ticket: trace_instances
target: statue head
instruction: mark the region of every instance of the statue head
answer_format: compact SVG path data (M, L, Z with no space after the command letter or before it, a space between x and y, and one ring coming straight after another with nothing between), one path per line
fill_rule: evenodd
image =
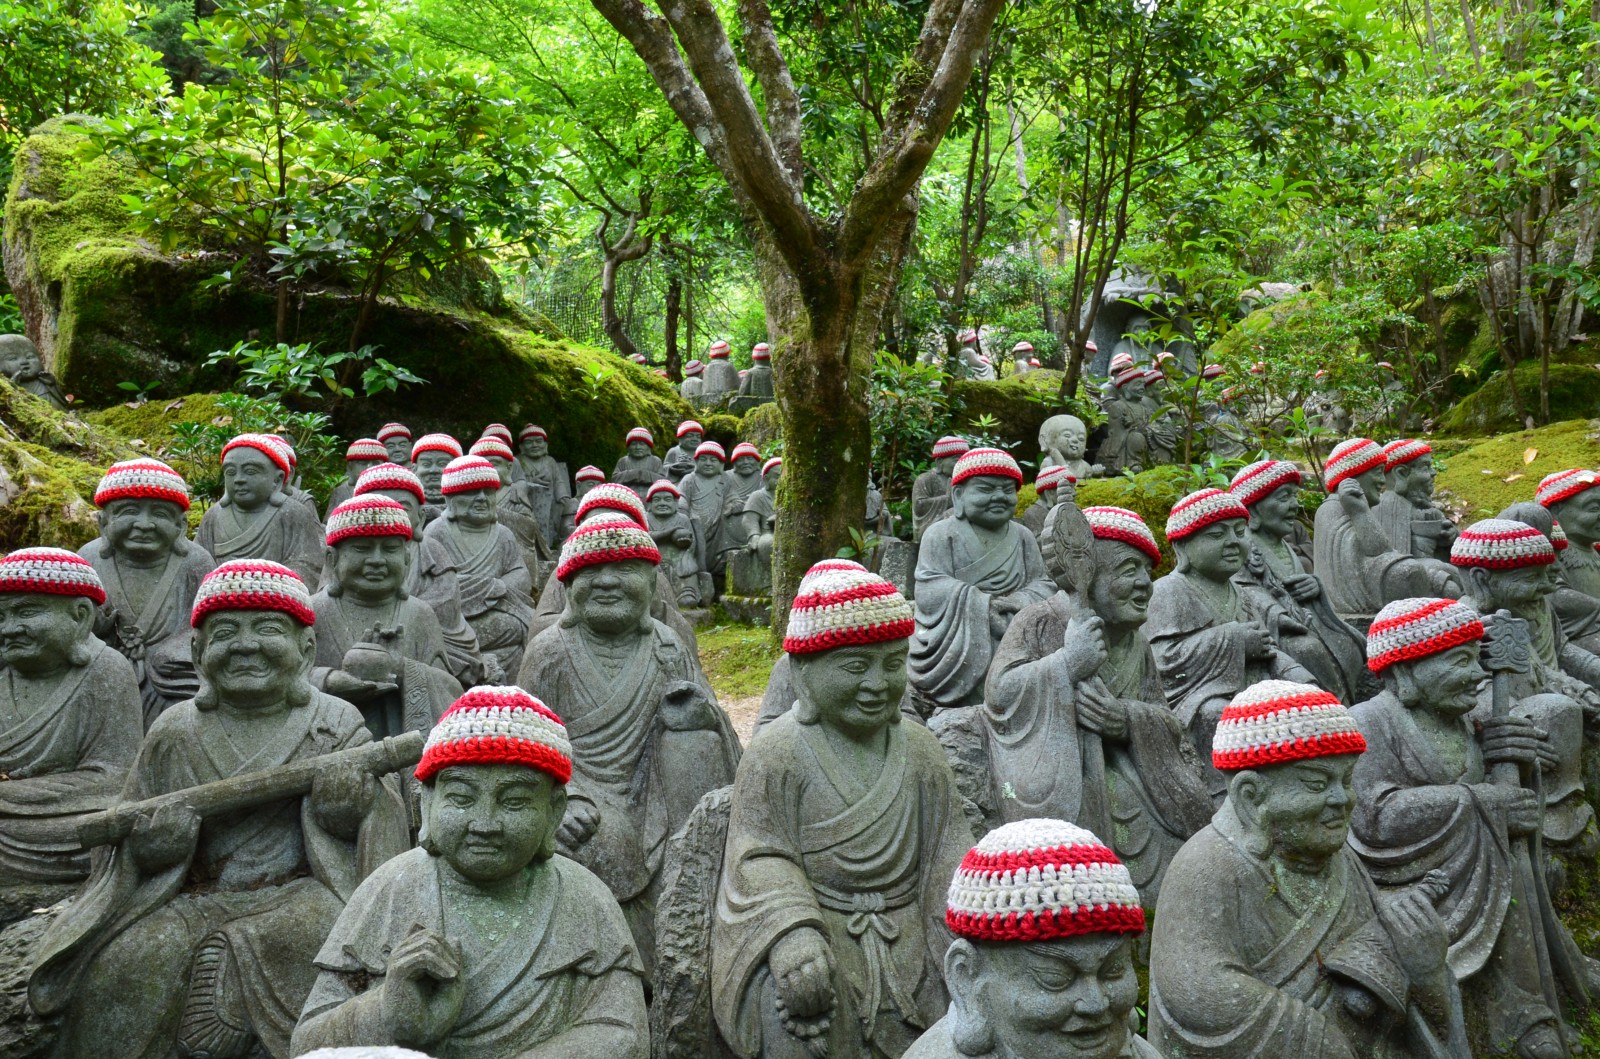
M421 785L422 826L418 842L430 855L441 858L461 880L482 886L503 882L556 854L556 833L565 812L572 766L570 741L559 717L538 699L517 687L477 686L464 693L440 718L430 734L414 774Z
M1381 448L1372 440L1364 438L1351 438L1337 444L1330 452L1324 467L1325 486L1329 494L1334 494L1345 479L1353 479L1358 483L1369 507L1377 504L1386 481L1386 459Z
M1146 387L1146 380L1143 369L1133 365L1116 374L1112 379L1116 398L1125 401L1138 401L1143 397Z
M492 463L483 457L468 455L450 461L441 474L441 490L445 504L445 517L454 524L471 529L483 529L497 522L497 495L501 485L500 475Z
M1065 414L1050 416L1041 426L1039 436L1039 446L1043 453L1059 453L1062 458L1071 460L1082 459L1086 451L1087 431L1085 424L1078 417Z
M1580 548L1592 547L1600 538L1600 489L1595 488L1600 482L1600 475L1588 470L1574 469L1551 474L1541 481L1538 491L1538 502L1545 507L1560 524L1570 541Z
M650 609L654 602L660 554L648 532L630 517L608 515L583 520L563 545L555 575L567 588L566 608L561 619L565 626L576 626L604 638L627 636L650 629Z
M604 473L599 468L592 465L586 465L576 473L574 487L574 496L581 501L597 485L605 481Z
M1009 454L994 448L971 449L959 459L952 473L952 497L955 516L983 529L994 531L1004 527L1015 515L1018 490L1023 479L1020 468Z
M725 453L721 445L713 441L706 441L697 446L694 456L695 474L703 478L715 478L720 476L725 468Z
M37 547L18 550L0 559L0 667L8 667L27 678L46 676L90 662L96 608L106 601L106 593L91 563L74 553L58 548Z
M1479 691L1487 675L1479 661L1485 628L1477 612L1461 601L1435 598L1410 598L1388 603L1376 616L1367 634L1368 668L1380 676L1386 689L1408 708L1427 710L1444 718L1463 717L1477 706Z
M1470 598L1480 612L1485 613L1504 608L1516 613L1524 613L1543 604L1555 587L1554 573L1555 551L1548 537L1537 529L1522 522L1496 518L1480 521L1463 530L1451 547L1451 562L1467 585Z
M697 421L689 420L679 424L676 434L678 447L686 454L693 456L704 438L704 427Z
M647 492L646 503L648 512L658 519L666 520L674 517L678 510L678 503L682 494L670 480L662 479L654 483Z
M1229 490L1249 511L1249 528L1271 539L1281 540L1293 534L1300 511L1300 492L1303 476L1295 465L1286 461L1269 459L1247 465L1234 476Z
M1037 499L1047 511L1063 500L1061 489L1065 486L1070 490L1075 480L1069 473L1065 466L1057 465L1045 469L1038 474L1035 485Z
M1426 443L1412 439L1401 439L1389 443L1381 448L1385 458L1386 475L1385 480L1387 489L1418 508L1430 505L1436 474L1431 449Z
M496 436L485 436L474 443L468 451L469 455L481 457L489 461L490 465L495 468L500 484L503 488L511 483L515 469L515 456L508 442Z
M1166 535L1176 554L1175 570L1218 582L1226 581L1243 568L1247 556L1244 535L1249 515L1243 504L1229 492L1209 487L1186 496L1174 506L1166 524Z
M594 484L579 504L575 516L575 523L579 526L594 518L621 515L642 528L648 528L644 503L630 487L615 483L599 482Z
M137 565L154 565L164 562L168 555L186 550L179 542L185 538L187 526L186 513L190 506L189 490L182 476L162 461L151 458L140 458L114 464L106 471L94 494L102 543L108 553L120 560L125 559Z
M734 449L730 457L731 468L735 474L741 477L748 477L757 473L760 469L761 459L759 451L751 444L747 442L740 442Z
M345 454L346 464L346 480L352 487L356 484L361 474L375 466L389 462L389 455L384 445L375 439L357 439L349 445Z
M762 468L763 474L763 489L769 493L775 493L777 487L782 478L783 468L783 459L779 457L772 457L765 461Z
M198 590L191 616L191 652L202 686L194 701L202 711L224 707L239 712L270 711L309 704L312 689L307 680L315 656L314 613L306 585L290 568L265 560L236 560L223 563L204 578Z
M18 334L0 335L0 374L9 378L16 377L30 379L35 377L43 371L42 361L33 342L24 335Z
M396 464L389 463L380 465L364 472L358 480L354 492L354 497L371 495L382 497L400 504L407 514L411 525L413 540L422 532L424 522L422 508L425 501L424 488L419 478L412 472Z
M938 439L932 449L931 454L935 468L939 474L948 479L952 477L957 462L970 448L969 442L959 436L947 435Z
M900 705L907 683L906 663L915 620L910 606L893 585L850 560L823 560L803 577L790 613L783 646L791 661L797 695L795 718L801 724L825 724L854 738L864 737L900 720Z
M1320 874L1345 844L1354 803L1352 781L1356 759L1367 745L1349 710L1332 694L1314 686L1269 679L1239 692L1222 712L1213 740L1213 764L1228 776L1229 801L1243 826L1247 850L1303 874Z
M397 465L406 466L410 464L413 445L413 435L411 430L403 424L393 422L383 425L376 434L376 438L384 448L389 461Z
M439 503L443 501L442 474L451 461L463 455L460 444L452 436L441 434L426 434L412 447L410 462L416 475L423 485L426 502Z
M649 456L653 449L653 437L649 430L643 427L633 427L626 436L625 444L628 455L634 459L641 460Z
M1094 535L1093 558L1093 578L1085 591L1089 604L1108 629L1133 629L1145 624L1153 585L1151 573L1162 556L1153 536L1142 518L1134 512L1123 508L1103 506L1084 509L1083 513Z
M542 427L532 424L528 424L523 428L518 441L518 450L521 456L536 460L548 456L549 448L547 432Z
M226 497L232 504L245 511L259 510L273 502L282 503L281 493L291 476L291 466L283 448L265 434L241 434L229 441L222 450L223 485Z
M408 546L413 537L411 516L400 502L369 494L344 502L329 512L327 521L325 566L333 573L327 590L331 596L349 595L360 602L371 605L406 598L405 585L412 561L412 549Z
M1126 1055L1131 1032L1129 1015L1140 994L1132 949L1146 925L1139 895L1128 872L1112 851L1089 831L1060 820L1030 819L1007 824L989 833L967 854L950 885L946 921L955 937L945 956L952 1040L958 1055L980 1059L1115 1059ZM1022 865L1038 866L1038 873L1018 870ZM1060 864L1072 864L1073 870L1052 870Z

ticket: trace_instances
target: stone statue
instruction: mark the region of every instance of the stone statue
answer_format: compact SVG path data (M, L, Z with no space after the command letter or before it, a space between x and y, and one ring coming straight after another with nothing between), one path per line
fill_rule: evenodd
M423 509L424 527L429 526L443 515L445 510L445 497L442 490L442 477L445 469L451 461L462 456L463 451L458 441L449 435L441 434L426 434L413 445L410 466L423 486L425 499Z
M240 434L226 444L222 454L224 497L205 511L195 536L195 542L219 563L237 559L261 559L288 565L313 592L319 581L322 562L322 527L314 514L302 504L288 500L283 490L292 470L281 447L264 434Z
M695 471L695 452L704 440L704 428L698 421L686 420L677 426L676 437L676 444L668 450L663 462L666 478L676 485L681 485L683 479Z
M705 368L704 363L697 359L692 359L684 366L683 373L684 377L680 385L680 396L693 406L698 406L703 403L704 391L704 381L702 376Z
M726 340L719 340L713 342L708 349L708 359L703 378L702 402L706 404L720 404L739 391L740 378L728 359L732 348Z
M524 427L519 438L516 464L521 472L530 507L546 546L553 547L563 537L561 518L572 492L567 466L550 456L547 432L540 426L529 424Z
M1160 1059L1156 1050L1132 1032L1130 1018L1140 995L1133 944L1146 927L1138 892L1114 853L1090 831L1057 819L1032 819L1008 824L988 834L965 857L950 886L945 919L956 937L944 956L944 976L951 999L950 1011L906 1052L904 1059Z
M1021 471L1011 456L995 448L972 449L958 460L952 478L953 517L934 524L925 535L918 555L915 577L916 630L908 662L910 679L918 694L938 708L949 709L979 702L991 660L1014 615L1027 605L1047 598L1055 592L1033 534L1013 522Z
M383 446L390 462L408 469L411 465L411 454L413 446L413 434L409 427L400 423L392 422L386 424L377 431L376 438Z
M650 485L666 475L662 460L653 454L653 437L648 429L641 427L633 427L626 436L626 452L615 465L611 478L613 482L630 487L642 500Z
M537 587L554 566L554 554L543 529L542 513L553 509L559 516L560 506L547 503L548 493L535 488L525 475L518 475L519 465L509 446L497 438L483 438L470 447L469 454L486 458L497 472L501 486L495 493L497 521L512 532L523 552L525 562Z
M730 403L730 411L739 414L773 401L775 395L772 369L770 365L771 347L767 342L758 342L751 351L752 365L747 374L742 374L737 394Z
M1465 1054L1458 995L1447 966L1445 929L1433 905L1445 892L1440 876L1393 894L1378 894L1346 840L1353 806L1352 773L1366 743L1348 711L1331 694L1308 685L1272 680L1247 688L1229 704L1217 726L1213 764L1228 774L1228 796L1215 816L1174 858L1165 883L1152 937L1149 1036L1161 1055L1198 1059L1292 1056L1320 1059L1404 1059Z
M579 469L574 478L574 495L563 502L563 522L560 540L564 541L576 527L577 511L582 501L594 487L605 482L605 473L591 464ZM553 546L558 542L551 541Z
M1243 460L1258 447L1252 431L1237 414L1232 403L1233 396L1231 388L1225 388L1212 400L1203 398L1200 411L1206 447L1211 454L1222 460ZM1215 370L1219 378L1222 370L1213 364L1202 371L1202 377L1206 378L1205 372Z
M263 436L276 443L286 458L290 469L282 491L287 498L304 506L320 525L320 514L315 500L309 492L300 486L297 455L291 443L281 434L268 434Z
M964 378L982 381L992 381L996 379L996 372L989 359L981 354L978 348L979 336L975 330L967 329L959 335L957 356Z
M186 513L191 505L186 481L168 465L152 458L140 458L112 465L95 491L101 536L85 545L78 553L92 564L107 595L95 622L97 636L123 653L133 664L140 691L144 729L164 708L194 695L200 686L190 648L189 614L200 583L216 564L208 553L188 541Z
M742 551L732 557L731 564L735 595L762 597L770 595L772 582L772 557L776 520L776 490L781 479L783 460L779 457L773 457L762 464L762 487L751 493L745 501L741 517L744 524L745 543Z
M84 893L47 929L32 976L29 998L38 1014L60 1017L59 1059L164 1059L177 1054L243 1058L257 1048L276 1059L288 1059L294 1019L313 984L312 960L350 895L368 872L407 846L405 811L393 779L373 778L402 764L384 756L376 765L351 761L351 750L387 751L387 743L366 748L371 738L357 709L308 685L314 650L313 613L305 586L289 567L258 560L222 563L202 584L193 615L201 692L157 717L132 766L116 816L92 843L114 843L109 855L97 856ZM300 776L302 783L285 789L245 782L244 773Z
M1105 475L1114 475L1126 470L1140 471L1151 464L1147 439L1149 411L1144 401L1145 378L1144 370L1136 366L1129 366L1117 372L1112 379L1113 389L1104 402L1106 416L1106 435L1098 454L1098 463L1103 465Z
M1143 400L1147 416L1146 439L1152 465L1157 466L1174 463L1181 446L1184 424L1176 409L1170 404L1169 381L1159 362L1156 366L1146 369Z
M0 558L0 776L0 894L0 924L63 897L90 872L90 856L76 842L75 824L114 803L143 735L138 685L130 663L92 635L97 608L107 596L89 561L57 548L28 548Z
M661 568L668 574L679 607L696 608L710 603L713 593L711 578L701 567L700 557L704 550L696 525L679 503L683 494L669 480L661 479L648 492L646 509L649 532L661 556Z
M1417 558L1447 562L1457 531L1453 523L1433 502L1433 489L1436 475L1430 445L1409 438L1388 443L1381 450L1385 458L1386 486L1372 512L1394 550L1411 554Z
M696 525L701 545L700 567L712 576L714 587L720 589L728 558L728 549L724 529L728 514L729 483L725 471L725 454L721 445L712 440L698 445L695 456L695 472L683 480L681 491L689 515Z
M1090 477L1103 474L1105 468L1097 464L1091 464L1084 459L1087 443L1087 427L1077 416L1058 414L1050 417L1041 425L1038 438L1041 455L1039 466L1040 472L1057 466L1064 467L1067 473L1080 482Z
M881 490L873 477L871 468L869 466L863 521L863 530L868 534L876 534L886 537L895 536L897 519L887 508Z
M420 781L426 843L385 863L356 890L315 960L318 975L293 1037L294 1054L318 1047L396 1044L460 1057L647 1059L649 1040L639 958L617 902L593 874L555 852L573 766L567 732L555 714L520 688L477 686L454 702L429 739L415 777Z
M951 479L957 460L970 449L967 440L954 436L940 437L932 449L933 467L920 475L913 484L912 499L913 532L915 541L920 543L930 526L948 515L952 511Z
M1013 359L1013 375L1019 377L1027 374L1039 366L1039 362L1035 356L1035 350L1032 344L1024 340L1016 343L1011 350L1011 355Z
M540 633L530 645L516 683L544 700L564 703L575 768L567 817L559 836L562 850L602 878L622 906L647 968L654 963L654 907L666 841L680 827L703 794L731 782L740 753L738 740L693 655L670 628L650 616L660 557L647 531L621 516L584 521L564 545L557 576L568 588L561 623Z
M763 477L761 471L763 461L759 450L750 442L739 442L729 455L728 468L724 475L726 489L723 516L722 552L726 558L743 552L748 538L743 512L748 498L763 487Z
M350 443L346 452L346 477L330 491L328 506L329 511L353 497L355 486L362 473L373 467L390 461L388 452L384 445L375 439L363 438Z
M914 627L911 608L890 583L863 570L833 569L808 573L790 612L785 642L799 702L754 739L734 781L724 863L711 929L711 1003L717 1026L735 1053L745 1059L820 1056L899 1056L947 1010L941 968L950 937L944 926L945 894L971 841L953 776L936 739L921 726L899 723L909 637Z
M1049 513L1058 502L1061 488L1064 484L1069 493L1075 495L1075 482L1064 468L1054 467L1040 471L1035 483L1036 499L1023 514L1021 521L1037 538L1042 531Z
M47 401L57 409L65 410L68 406L64 393L56 377L45 369L36 347L26 336L18 334L0 335L0 374L21 388Z
M1538 502L1549 511L1568 539L1569 547L1558 551L1555 572L1557 585L1552 600L1563 631L1570 641L1591 652L1600 653L1600 549L1600 489L1600 476L1589 470L1573 469L1549 475L1539 485Z
M1245 564L1248 511L1234 496L1221 490L1205 489L1187 496L1174 505L1165 530L1176 557L1173 572L1155 582L1145 631L1159 668L1168 703L1189 732L1203 768L1211 759L1212 735L1226 703L1252 684L1270 678L1311 683L1314 677L1275 644L1266 623L1267 598L1242 573ZM1213 769L1205 770L1213 798L1220 800L1226 788L1226 781Z

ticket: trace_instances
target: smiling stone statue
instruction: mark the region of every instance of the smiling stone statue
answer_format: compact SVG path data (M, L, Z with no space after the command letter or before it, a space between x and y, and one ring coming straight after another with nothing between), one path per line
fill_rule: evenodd
M237 559L259 559L283 564L293 570L312 591L318 586L322 565L322 527L306 505L289 500L284 490L293 470L281 442L265 434L240 434L227 443L222 451L224 497L205 512L194 541L219 563Z

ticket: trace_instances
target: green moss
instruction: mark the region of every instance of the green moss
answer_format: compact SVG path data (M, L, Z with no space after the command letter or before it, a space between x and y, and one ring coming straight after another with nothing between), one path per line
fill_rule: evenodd
M990 417L995 425L989 428L1007 448L1025 462L1032 462L1038 457L1038 430L1048 417L1061 411L1056 397L1062 381L1062 372L1043 369L997 381L958 380L952 383L951 396L961 409L955 420L955 432L978 431L977 421L984 416Z
M697 633L701 664L719 699L729 700L761 695L766 688L772 667L781 653L773 644L770 629L724 624Z
M1600 420L1573 420L1530 431L1517 432L1481 441L1437 461L1443 465L1435 485L1444 503L1465 522L1490 517L1513 503L1532 499L1539 479L1560 469L1600 466ZM1536 451L1530 462L1525 456L1530 449Z
M1037 494L1035 485L1029 483L1024 485L1019 489L1016 513L1019 518L1037 501Z
M756 407L745 414L740 422L739 435L740 440L750 442L764 453L770 453L782 435L778 405L774 402Z
M712 440L722 445L726 451L730 451L735 444L744 439L742 435L742 420L740 416L724 413L718 413L707 416L703 415L697 418L705 428L705 440Z
M1247 315L1232 329L1215 342L1207 353L1206 359L1213 363L1236 359L1259 359L1246 356L1248 347L1256 343L1263 332L1270 330L1292 333L1312 324L1317 314L1327 303L1327 296L1317 290L1297 294L1253 311ZM1351 342L1351 351L1355 352L1355 343Z
M166 449L175 438L174 428L181 423L207 423L224 414L215 394L187 394L172 400L153 400L138 404L130 402L87 413L86 418L92 423L99 424L125 437L142 439L152 451L159 452Z
M1522 425L1511 399L1509 375L1499 371L1476 391L1460 400L1441 421L1438 429L1441 434L1483 436L1517 429ZM1553 422L1591 416L1600 411L1600 368L1586 364L1552 364L1550 370L1550 409ZM1525 407L1532 413L1538 410L1539 365L1530 361L1518 365L1515 375L1517 388Z

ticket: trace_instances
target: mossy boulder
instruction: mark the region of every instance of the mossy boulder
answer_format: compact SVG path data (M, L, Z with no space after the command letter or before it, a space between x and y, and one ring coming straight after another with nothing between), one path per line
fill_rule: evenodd
M1439 423L1438 432L1445 434L1480 436L1518 430L1523 426L1511 398L1511 374L1501 371L1492 376L1477 390L1458 401ZM1550 410L1552 422L1600 415L1600 368L1586 364L1552 364L1550 368ZM1525 408L1536 414L1539 406L1539 364L1532 362L1518 364L1515 374L1516 386Z
M774 403L768 403L752 409L743 416L739 424L739 440L751 443L765 454L771 455L782 436L778 405Z
M1574 467L1594 467L1600 464L1600 420L1572 420L1529 431L1520 431L1481 441L1447 456L1435 456L1441 467L1435 487L1442 503L1464 523L1491 517L1513 503L1533 499L1537 483L1547 474Z
M958 380L951 383L951 397L961 410L954 418L954 432L959 433L985 431L995 437L1022 462L1033 463L1038 460L1038 430L1046 419L1062 410L1056 396L1062 383L1063 372L1041 369L996 381ZM986 429L978 424L988 416Z
M1157 576L1171 569L1171 549L1167 546L1164 527L1173 505L1183 496L1197 487L1190 469L1167 465L1129 476L1091 479L1078 483L1075 502L1081 507L1100 506L1117 506L1133 511L1142 517L1163 552L1163 560L1154 572Z

